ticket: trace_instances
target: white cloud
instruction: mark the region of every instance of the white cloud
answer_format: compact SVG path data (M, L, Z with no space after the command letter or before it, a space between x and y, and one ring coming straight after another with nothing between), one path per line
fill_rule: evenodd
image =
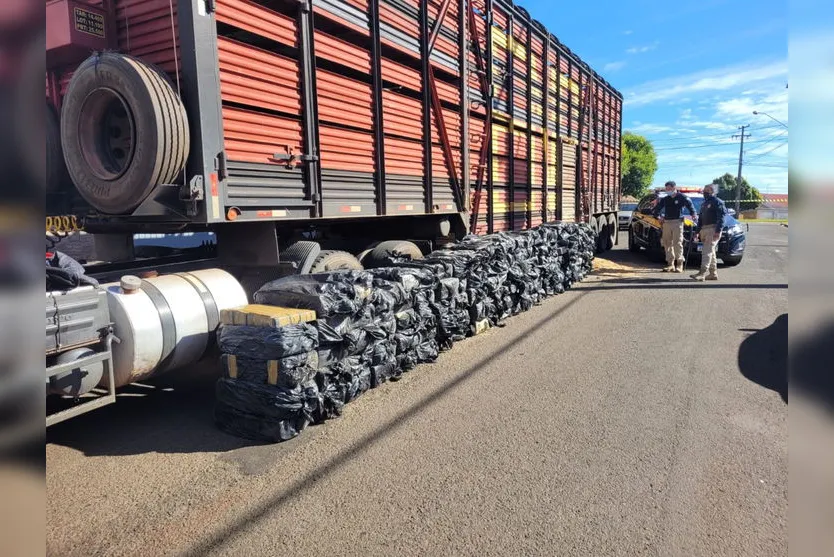
M700 120L698 121L686 121L685 125L705 130L728 131L737 130L737 125L716 121L706 121Z
M639 54L648 52L656 49L660 42L656 41L649 45L637 46L629 48L626 51L627 54Z
M717 115L729 119L745 119L759 121L763 124L767 116L757 116L752 113L755 111L766 113L780 121L787 123L788 117L788 97L784 94L777 94L763 95L756 91L748 95L719 101L715 106ZM768 125L775 122L767 121Z
M681 121L692 120L694 119L691 108L688 108L681 111L680 118Z
M626 61L616 61L614 62L610 62L604 65L603 71L608 72L612 72L620 70L626 65Z
M665 125L635 122L635 125L628 128L629 131L640 134L647 134L649 135L675 131L678 128Z
M682 97L696 93L702 93L718 91L724 91L768 80L788 75L788 64L784 60L771 63L739 65L711 69L673 78L667 78L646 83L635 88L626 95L625 104L631 106L640 106Z
M633 30L625 30L624 32L623 30L623 35L629 35L633 34Z

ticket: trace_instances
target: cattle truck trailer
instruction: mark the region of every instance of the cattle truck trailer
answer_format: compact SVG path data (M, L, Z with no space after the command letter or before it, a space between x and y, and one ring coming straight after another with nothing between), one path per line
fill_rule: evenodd
M435 242L464 234L519 230L554 220L591 222L601 233L602 250L615 241L620 184L621 95L517 4L496 0L47 0L47 61L48 215L75 215L89 232L114 234L198 230L215 231L219 251L243 265L269 266L281 260L281 251L302 236L361 250L356 241L423 239Z
M620 180L622 96L521 7L504 0L46 0L47 229L81 228L96 239L97 258L108 265L88 266L88 273L108 281L146 269L172 274L170 291L188 293L199 268L230 283L217 292L234 290L237 279L248 293L277 275L359 267L362 262L397 251L415 256L467 234L519 230L554 221L588 221L599 233L599 250L609 249L616 240ZM210 263L197 267L196 259L171 266L138 261L135 234L214 232ZM216 302L173 317L211 323ZM56 342L47 359L67 375L74 355L61 357L62 343ZM51 323L71 322L75 316L52 315L60 305L47 301L47 337ZM113 300L127 299L137 308L143 298L123 297L118 281L106 289ZM111 323L139 318L114 306L110 308ZM100 345L126 347L130 342L113 345L102 332ZM70 389L52 379L51 391ZM85 351L85 357L103 359L106 355Z

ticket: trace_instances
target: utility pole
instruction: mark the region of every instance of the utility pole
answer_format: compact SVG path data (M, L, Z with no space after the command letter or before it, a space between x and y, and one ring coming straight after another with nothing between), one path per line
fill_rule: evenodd
M737 181L735 200L735 207L736 215L740 215L740 203L742 179L743 156L744 150L744 140L746 137L750 137L750 134L745 134L745 129L750 127L750 125L744 125L739 127L740 133L739 135L733 135L732 138L740 138L740 146Z

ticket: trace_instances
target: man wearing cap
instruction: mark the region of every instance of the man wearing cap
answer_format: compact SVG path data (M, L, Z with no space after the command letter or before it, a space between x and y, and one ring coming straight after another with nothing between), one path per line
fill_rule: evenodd
M653 215L660 218L662 226L661 244L665 250L667 266L662 271L667 272L683 272L685 261L683 251L683 230L684 226L683 213L684 207L688 210L694 221L695 211L692 201L685 195L677 191L677 187L675 181L667 181L664 187L667 195L659 199L653 209Z
M704 201L701 207L699 217L700 230L699 234L700 240L703 244L701 267L699 272L690 276L695 280L699 281L710 280L718 280L717 273L717 257L716 253L723 229L724 219L727 212L724 202L715 195L717 188L713 183L703 188Z

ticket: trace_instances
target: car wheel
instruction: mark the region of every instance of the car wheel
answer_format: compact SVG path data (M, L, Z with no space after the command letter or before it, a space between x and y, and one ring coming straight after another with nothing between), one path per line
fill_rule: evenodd
M635 238L633 230L629 229L628 236L628 247L629 251L635 253L640 251L640 247L637 243Z
M659 239L657 239L657 234L651 234L649 240L649 246L647 249L649 256L650 261L655 262L664 262L666 258L665 250L660 243Z
M743 256L739 255L740 256L729 256L722 258L722 262L723 262L725 266L736 266L740 264L742 260Z

